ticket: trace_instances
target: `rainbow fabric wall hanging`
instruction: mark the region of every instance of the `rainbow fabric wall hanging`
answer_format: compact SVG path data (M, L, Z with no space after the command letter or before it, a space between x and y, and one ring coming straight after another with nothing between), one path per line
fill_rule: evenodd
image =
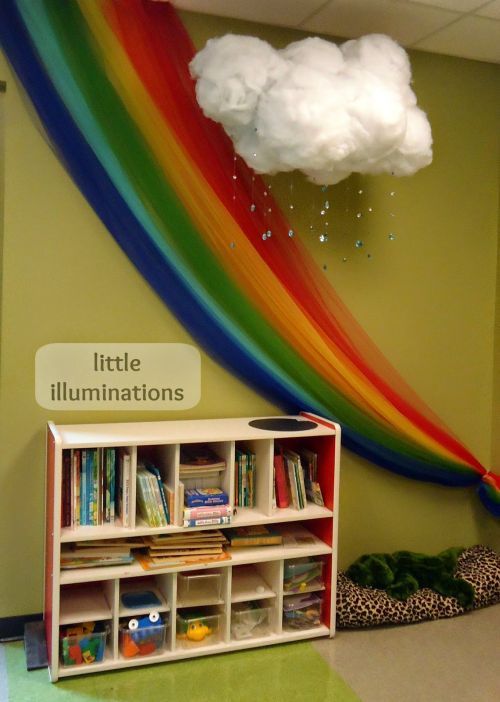
M451 486L477 486L482 501L494 515L500 516L500 477L488 472L425 406L383 358L331 288L297 237L289 237L289 226L264 184L240 161L236 180L233 148L221 128L203 116L197 104L188 65L195 52L192 43L170 4L143 0L1 0L0 33L7 57L32 101L61 160L92 207L136 267L199 344L222 365L287 412L310 411L334 419L342 424L344 445L370 461L404 476ZM269 229L274 235L264 240L261 234Z

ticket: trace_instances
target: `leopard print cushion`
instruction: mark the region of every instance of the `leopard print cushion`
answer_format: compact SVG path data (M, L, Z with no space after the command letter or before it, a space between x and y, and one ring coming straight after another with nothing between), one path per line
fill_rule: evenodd
M355 628L389 624L405 624L456 616L465 613L464 609L455 598L443 596L427 588L421 589L404 601L397 600L389 596L385 591L357 585L343 573L339 571L337 585L337 628ZM478 545L464 550L458 559L455 575L471 583L475 591L473 609L482 607L500 602L500 555L487 547Z

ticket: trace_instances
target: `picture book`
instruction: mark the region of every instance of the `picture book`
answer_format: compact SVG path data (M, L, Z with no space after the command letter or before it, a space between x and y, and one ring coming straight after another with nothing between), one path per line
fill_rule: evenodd
M204 469L217 468L225 468L225 461L219 457L209 445L205 444L183 444L180 448L180 465L181 473L183 468L200 468Z
M222 561L230 559L230 555L226 552L213 555L192 555L188 556L154 557L144 554L137 554L136 559L144 570L148 571L168 567L174 567L178 566L209 563Z
M211 505L223 505L229 503L228 495L221 489L216 487L212 487L208 488L185 488L185 505L188 507L193 507Z
M262 525L250 525L252 526L239 527L226 531L231 547L247 547L256 546L279 545L283 543L282 535L278 532L270 529L266 526Z

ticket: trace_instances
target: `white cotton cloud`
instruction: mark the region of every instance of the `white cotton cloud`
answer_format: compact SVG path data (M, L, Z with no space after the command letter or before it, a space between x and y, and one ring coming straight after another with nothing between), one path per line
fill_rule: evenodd
M432 162L432 134L426 115L416 104L416 98L410 86L411 70L407 54L396 42L384 35L369 35L337 45L319 38L306 38L278 51L257 37L229 35L209 40L204 49L197 53L189 66L196 81L197 99L205 115L220 123L232 140L236 151L255 172L268 174L299 169L312 181L321 184L335 184L352 173L409 175Z

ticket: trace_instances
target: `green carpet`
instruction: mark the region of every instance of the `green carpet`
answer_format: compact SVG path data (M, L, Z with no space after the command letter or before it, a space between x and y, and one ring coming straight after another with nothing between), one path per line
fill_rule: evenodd
M17 642L4 645L8 693L8 702L87 702L94 700L129 702L163 702L170 699L179 702L220 702L223 698L235 702L360 702L358 698L335 671L333 671L309 642L294 643L150 666L62 679L57 684L50 684L47 669L27 672L23 644Z

